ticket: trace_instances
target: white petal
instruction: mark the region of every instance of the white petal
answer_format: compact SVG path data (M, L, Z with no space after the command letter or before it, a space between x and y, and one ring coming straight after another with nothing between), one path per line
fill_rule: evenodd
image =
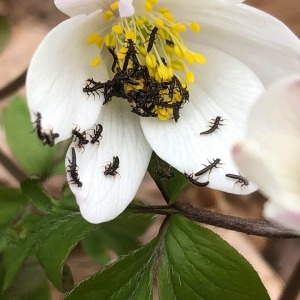
M262 192L271 201L290 210L300 211L300 162L299 158L300 148L300 141L299 137L284 134L280 134L276 133L265 134L259 141L249 140L235 145L233 149L233 156L237 164L241 170L248 178L252 180L258 185Z
M101 2L103 1L95 0L55 0L54 2L57 8L61 11L67 15L71 17L82 14L90 14L99 9L102 8L103 4Z
M76 147L78 172L82 185L81 189L71 182L70 186L76 197L82 216L88 221L92 223L99 223L108 221L118 216L127 206L133 199L147 169L152 151L145 139L139 123L138 117L133 115L129 110L129 105L122 100L115 99L107 105L102 108L99 121L103 126L103 138L100 142L100 145L90 143L86 145L85 149L80 151ZM118 174L114 177L104 175L105 166L110 162L112 162L113 156L118 156L120 161L119 167L117 170ZM70 148L66 156L71 157ZM67 180L71 180L69 172ZM70 164L66 159L66 165ZM70 147L74 147L73 143Z
M225 174L230 173L238 174L238 170L232 161L230 151L232 144L243 136L247 114L251 106L263 89L262 84L248 68L236 60L216 50L208 48L203 48L194 44L188 46L203 54L207 59L207 64L195 67L196 82L190 86L190 100L181 111L181 116L176 124L173 120L165 121L149 118L142 118L141 122L146 138L156 153L163 159L182 172L195 173L201 169L215 158L221 158L222 165L201 177L199 181L210 181L209 187L233 193L244 194L252 192L256 188L251 185L247 187L235 184L235 180L225 177ZM207 130L209 121L221 115L224 125L211 134L200 135L200 132Z
M97 118L103 103L98 98L88 97L82 90L86 80L91 77L97 80L103 80L108 78L107 71L104 65L100 65L100 67L91 67L90 62L94 57L99 55L99 51L95 46L87 45L86 40L89 35L97 30L99 23L99 14L91 16L82 15L66 20L51 31L45 38L38 48L32 59L29 67L26 86L27 92L28 103L31 113L32 120L36 120L36 112L42 113L42 127L46 130L52 129L60 135L57 141L62 140L70 136L72 128L77 125L83 130L92 126Z
M296 211L297 210L290 210L286 209L286 207L279 205L276 203L269 201L264 205L264 216L271 221L278 224L296 231L296 232L300 233L300 210Z
M248 137L257 139L264 134L273 132L280 133L284 133L300 137L300 75L294 75L294 76L284 79L276 83L266 91L254 105L249 117Z
M132 4L132 0L120 0L119 3L119 13L120 17L129 17L133 15L135 11L134 6Z
M300 67L300 41L284 24L275 18L259 10L243 4L231 5L225 5L213 8L201 8L196 5L187 5L183 1L181 5L173 6L175 14L180 21L184 20L189 22L198 21L201 27L201 32L197 35L186 35L185 38L191 41L198 39L199 43L218 49L240 60L251 68L265 84L269 83L286 75L298 72Z

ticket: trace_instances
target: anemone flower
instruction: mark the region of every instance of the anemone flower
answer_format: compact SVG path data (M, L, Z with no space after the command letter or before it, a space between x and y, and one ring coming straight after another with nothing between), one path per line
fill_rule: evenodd
M275 222L300 232L300 159L299 155L300 151L300 74L281 81L273 85L261 98L254 106L249 118L248 126L248 130L245 141L238 143L233 147L233 155L236 162L246 176L253 180L258 186L266 197L269 198L264 207L264 213L265 217Z
M242 138L247 114L254 101L264 89L264 85L285 74L294 73L299 66L300 43L294 34L278 20L237 0L145 1L55 0L56 7L71 17L60 24L47 35L33 56L28 72L27 83L28 103L32 119L36 124L36 132L44 144L52 145L62 140L72 137L73 141L67 154L66 163L68 180L84 218L93 224L113 219L124 210L133 198L145 174L153 150L165 161L183 173L192 181L215 189L237 194L249 194L257 188L247 181L238 180L239 172L232 159L230 150L233 143Z

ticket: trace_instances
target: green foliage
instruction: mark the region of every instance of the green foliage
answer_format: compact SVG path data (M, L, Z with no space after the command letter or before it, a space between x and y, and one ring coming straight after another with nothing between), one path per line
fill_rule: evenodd
M116 263L107 268L102 272L96 274L87 280L83 282L69 294L63 300L76 300L85 299L94 300L120 299L142 300L153 299L152 293L153 289L152 284L152 271L154 266L152 258L157 246L157 240L155 239L150 243L120 260Z
M91 300L98 299L152 299L153 279L157 279L160 299L192 299L215 300L265 300L270 299L257 274L249 263L233 248L218 236L209 230L201 227L182 217L173 216L166 221L161 229L159 236L149 243L135 252L129 255L83 282L66 296L63 300L77 300L85 298Z
M9 39L10 35L10 28L7 20L6 17L2 16L0 16L0 54L3 51Z
M23 193L32 204L41 211L44 212L49 212L52 208L52 199L47 195L42 186L39 180L35 179L25 179L21 184L21 188Z
M107 263L112 258L107 254L107 250L112 249L119 255L124 255L137 248L140 246L139 236L148 228L152 221L152 216L127 214L129 213L124 213L110 222L102 224L101 226L89 234L82 242L87 254L94 258L98 263L103 264Z
M3 114L3 120L6 137L7 142L14 155L17 160L26 171L31 174L35 174L44 177L51 173L55 152L58 150L59 146L49 147L45 146L39 141L34 132L34 128L31 122L25 99L20 96L16 96L11 102L9 106L4 109Z
M6 187L0 187L0 229L6 227L22 210L26 201L26 199L20 190Z
M188 183L188 182L182 174L174 168L169 166L167 163L162 160L153 152L150 163L148 167L148 171L155 182L157 186L160 190L165 200L170 204L175 203L179 195L182 190ZM170 179L164 179L157 175L156 171L159 167L163 169L170 169L174 176Z

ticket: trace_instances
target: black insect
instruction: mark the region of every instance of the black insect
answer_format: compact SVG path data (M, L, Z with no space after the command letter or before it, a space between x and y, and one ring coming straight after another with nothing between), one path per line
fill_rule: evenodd
M34 122L36 126L35 131L37 132L38 138L42 141L44 145L54 146L55 142L55 139L60 136L59 135L58 133L53 133L53 130L49 130L49 133L42 131L41 121L42 117L41 113L37 112L36 114L37 118Z
M146 52L147 50L148 54L151 50L155 41L155 36L158 30L158 27L154 27L151 32L150 35L149 41L148 44Z
M75 143L78 139L78 142L77 147L82 148L84 148L84 145L88 144L89 141L86 138L86 134L85 132L81 133L78 130L76 126L76 128L72 130L72 133L74 137L74 141Z
M79 178L78 169L78 167L76 163L76 154L75 149L73 146L71 149L72 154L71 154L72 159L71 160L68 158L69 163L70 163L67 167L67 172L69 172L72 179L70 182L77 184L78 187L82 187L82 183Z
M208 130L201 132L200 131L200 135L203 135L212 133L220 127L218 126L220 126L224 125L220 122L225 121L219 116L215 117L217 118L211 120L210 124L212 124L212 125Z
M155 173L163 179L167 179L168 180L172 178L173 176L174 178L174 173L172 173L170 167L169 168L165 168L160 166L158 166L155 171Z
M240 175L234 174L226 174L225 176L232 179L236 179L236 183L234 184L239 183L242 185L240 186L248 186L249 184L249 183L248 179Z
M204 167L204 168L199 171L196 174L195 172L195 176L200 176L209 171L209 174L213 168L217 168L220 163L221 159L217 158L218 159L213 159L213 161L211 164L209 161L209 165Z
M127 42L128 42L128 46L126 54L124 59L123 70L124 72L127 69L130 58L131 59L136 60L132 57L136 57L136 52L135 45L132 39L128 39ZM137 57L136 59L137 60Z
M107 47L108 50L111 55L112 55L113 59L113 63L111 68L112 72L115 72L115 68L118 63L118 58L116 53L115 52L115 48L113 48Z
M209 181L203 182L199 182L195 179L193 178L193 174L189 174L185 173L182 175L184 175L186 179L187 179L193 184L197 185L199 187L204 187L208 185L209 183Z
M106 175L106 176L108 175L115 176L117 176L115 175L119 173L116 171L119 167L119 158L118 156L114 156L113 159L113 161L106 165L105 168L104 175Z
M103 137L102 136L101 134L103 130L103 126L100 124L96 124L96 129L93 130L94 135L92 136L90 137L92 137L90 141L93 144L98 143L99 145L99 139Z
M174 42L170 40L166 40L166 44L173 47L174 46Z
M173 117L175 121L176 123L180 117L179 111L181 107L181 106L180 102L176 103L175 102L173 109Z

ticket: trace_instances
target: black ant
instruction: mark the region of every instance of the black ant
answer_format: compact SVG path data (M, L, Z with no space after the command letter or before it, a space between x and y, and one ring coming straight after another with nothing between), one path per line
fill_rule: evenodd
M99 145L99 139L103 137L102 136L101 134L103 130L103 126L100 124L96 124L96 129L93 130L94 135L90 141L93 144L98 143Z
M166 44L173 47L174 46L174 42L171 40L166 40Z
M136 51L134 43L132 39L128 39L127 41L129 45L127 49L127 51L124 59L123 70L124 72L127 69L129 61L132 57L136 56Z
M85 132L81 133L77 130L77 126L76 128L72 130L72 133L74 137L74 141L75 143L78 139L78 142L77 147L82 148L84 148L84 145L88 144L89 141L86 138L86 134Z
M72 179L70 182L77 184L78 187L82 187L82 183L79 178L78 169L78 167L76 163L76 154L75 149L73 146L71 149L72 154L72 159L71 161L68 157L68 160L70 164L67 168L67 172L69 172Z
M195 172L195 176L200 176L207 172L208 170L209 172L210 173L213 168L217 168L218 164L220 164L221 159L217 158L218 159L213 159L213 161L211 164L208 160L209 164L209 165L204 167L204 168L196 173Z
M235 184L238 183L242 184L241 185L241 187L244 186L248 186L249 184L249 183L248 179L240 175L234 174L226 174L225 176L232 179L236 179L237 180Z
M111 162L105 166L105 167L104 175L108 175L115 176L117 176L115 175L119 173L116 171L119 167L119 158L118 156L114 156L113 158L113 162L111 164Z
M203 135L212 133L220 127L218 126L220 126L224 125L220 122L225 121L219 116L215 117L217 118L211 120L210 124L212 124L212 126L206 131L201 132L200 135Z
M189 174L185 173L183 174L185 178L191 182L193 184L197 185L199 187L204 187L208 185L209 183L209 181L203 182L199 182L195 179L193 178L193 174Z
M170 167L169 168L165 168L160 166L158 166L155 171L156 174L162 178L165 179L169 180L170 179L173 177L174 177L174 173L172 173Z
M158 30L158 27L154 27L151 32L150 35L149 41L148 44L146 52L147 50L148 54L151 50L155 41L155 36Z

